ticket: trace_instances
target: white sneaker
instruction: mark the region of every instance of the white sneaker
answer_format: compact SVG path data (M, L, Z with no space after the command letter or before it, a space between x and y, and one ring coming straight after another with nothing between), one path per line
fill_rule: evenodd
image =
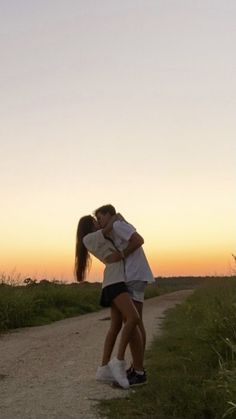
M112 374L115 380L122 388L127 389L129 388L129 382L127 378L126 371L126 365L124 360L118 360L117 358L113 358L108 364L110 368Z
M98 381L105 382L109 381L110 382L114 381L114 378L111 372L110 368L107 363L107 365L101 366L98 367L96 374L96 380Z

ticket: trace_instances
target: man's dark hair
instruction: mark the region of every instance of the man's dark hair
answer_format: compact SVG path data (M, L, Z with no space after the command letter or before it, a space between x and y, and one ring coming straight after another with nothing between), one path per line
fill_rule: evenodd
M108 205L104 205L98 208L94 211L94 215L97 216L98 213L106 214L109 213L111 215L115 215L116 213L115 207L110 204L106 204Z

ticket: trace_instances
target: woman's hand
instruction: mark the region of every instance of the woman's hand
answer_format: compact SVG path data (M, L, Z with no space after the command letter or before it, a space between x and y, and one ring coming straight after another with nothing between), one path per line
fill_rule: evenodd
M123 255L119 252L117 251L115 251L109 255L105 258L105 262L109 264L111 263L115 263L118 262L123 259Z

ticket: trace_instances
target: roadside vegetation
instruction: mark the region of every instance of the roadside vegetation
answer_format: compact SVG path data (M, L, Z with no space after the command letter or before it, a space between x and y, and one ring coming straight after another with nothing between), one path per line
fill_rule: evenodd
M128 391L126 399L103 401L100 406L102 416L113 418L124 418L187 419L205 419L236 418L236 276L220 278L214 277L206 278L200 277L158 278L156 283L147 287L145 298L149 298L166 293L184 289L194 288L195 292L186 302L169 311L163 325L163 335L154 341L151 347L147 352L145 362L148 373L148 385ZM0 278L0 332L20 327L41 325L65 318L100 310L99 301L102 283L75 283L69 284L46 280L36 281L28 278L21 283L3 274Z
M100 309L99 302L100 284L92 284L88 283L80 284L61 284L50 282L45 280L38 283L28 283L28 285L9 285L4 283L0 284L0 331L21 327L43 325L54 321L95 311Z
M149 418L162 419L205 419L236 418L236 276L228 278L212 278L201 283L190 297L182 304L168 311L167 316L163 324L163 334L153 342L151 348L147 352L145 362L148 375L148 385L134 388L129 391L125 399L101 401L100 412L102 417L117 419Z
M30 326L35 326L50 323L54 321L95 311L100 310L99 300L101 289L101 283L91 283L87 282L81 283L60 283L56 281L51 281L45 280L38 281L28 278L22 280L15 275L9 276L2 274L0 277L0 332L16 328ZM145 298L151 298L165 293L188 288L193 288L204 280L200 278L158 278L155 284L147 287Z

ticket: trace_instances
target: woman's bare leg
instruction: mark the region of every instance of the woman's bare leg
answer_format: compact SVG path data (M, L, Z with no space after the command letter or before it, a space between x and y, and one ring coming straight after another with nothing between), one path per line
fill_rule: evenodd
M110 360L113 349L118 335L121 329L122 325L122 321L123 321L121 313L115 305L113 304L111 308L111 324L106 336L105 340L102 361L102 366L107 365ZM143 370L143 358L142 335L140 331L140 327L138 325L134 331L131 335L130 340L130 347L133 360L133 365L135 369L139 370ZM140 351L140 347L142 348Z
M111 305L111 323L105 339L103 352L102 363L103 366L107 364L110 360L111 355L118 335L122 326L122 322L123 322L122 316L120 312L115 305Z
M125 323L123 327L119 344L118 352L117 356L118 360L124 360L125 351L128 344L132 336L138 338L139 335L136 329L137 324L139 324L140 318L138 312L129 296L130 295L126 292L118 295L113 301L112 306L115 305L120 312ZM142 347L142 343L140 342L137 349L141 354L141 359L143 354Z

